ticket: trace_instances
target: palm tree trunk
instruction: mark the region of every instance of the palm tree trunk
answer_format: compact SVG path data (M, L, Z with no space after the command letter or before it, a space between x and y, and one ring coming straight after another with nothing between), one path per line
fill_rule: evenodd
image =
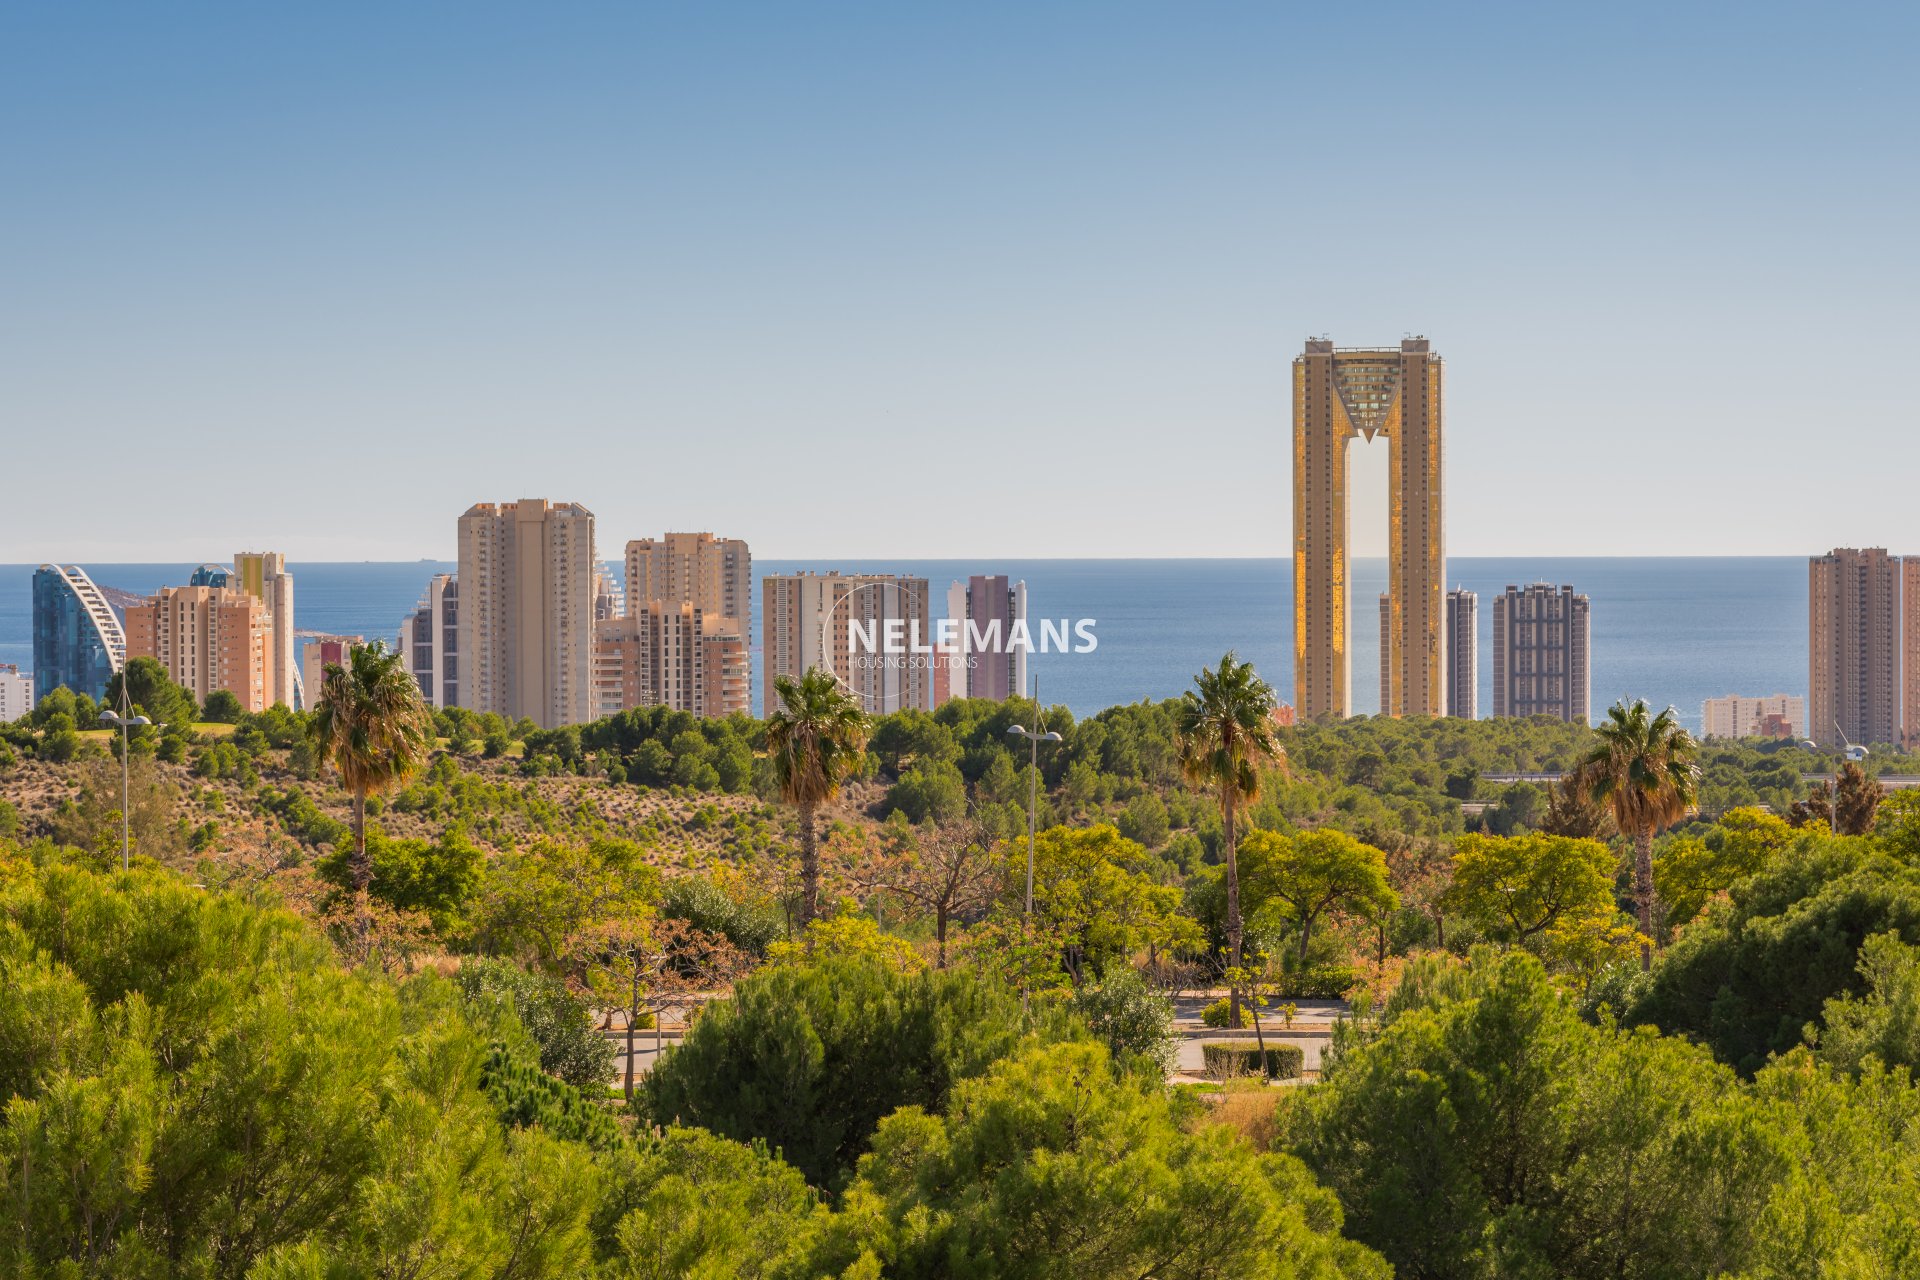
M352 815L354 854L351 868L357 931L360 944L364 951L371 924L369 894L371 867L367 850L365 821L366 795L364 789L356 789L353 796Z
M1635 838L1634 890L1638 929L1649 941L1653 935L1653 878L1651 861L1652 857L1653 831L1649 828L1637 832ZM1651 969L1651 942L1641 943L1640 953L1643 972Z
M817 917L819 905L819 883L820 877L815 810L811 805L800 810L802 895L800 927L802 931Z
M1231 970L1239 970L1242 965L1243 941L1243 924L1240 901L1240 889L1237 870L1237 850L1234 805L1222 794L1223 837L1227 876L1227 927ZM1229 1025L1237 1029L1241 1024L1241 1003L1238 983L1233 981L1230 985Z

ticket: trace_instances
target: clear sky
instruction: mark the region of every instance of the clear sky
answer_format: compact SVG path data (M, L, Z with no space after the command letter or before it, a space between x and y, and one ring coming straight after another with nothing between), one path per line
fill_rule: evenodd
M10 4L0 22L0 561L206 559L266 546L302 559L452 557L456 515L476 499L571 498L596 511L603 548L674 527L744 536L764 556L1284 555L1289 547L1288 365L1306 335L1379 346L1422 332L1447 359L1448 549L1456 554L1807 553L1846 543L1919 551L1917 6L1562 4L362 4Z

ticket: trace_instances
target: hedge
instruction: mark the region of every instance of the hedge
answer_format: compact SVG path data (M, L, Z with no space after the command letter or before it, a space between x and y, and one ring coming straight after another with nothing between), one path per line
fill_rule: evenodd
M1202 1042L1203 1065L1208 1074L1226 1077L1236 1077L1254 1074L1261 1059L1261 1050L1256 1043L1228 1042ZM1270 1079L1292 1079L1301 1076L1304 1064L1304 1049L1296 1045L1269 1045L1265 1050L1266 1075Z

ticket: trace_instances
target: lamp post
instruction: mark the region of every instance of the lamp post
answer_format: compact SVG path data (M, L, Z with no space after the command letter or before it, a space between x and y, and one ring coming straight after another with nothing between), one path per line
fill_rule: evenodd
M1868 748L1851 743L1839 723L1835 720L1834 727L1841 743L1841 750L1835 753L1836 759L1835 771L1830 782L1828 799L1830 822L1830 835L1838 836L1838 811L1840 772L1844 762L1863 762L1869 754ZM1823 749L1814 741L1809 739L1801 742L1803 748L1818 751Z
M1063 742L1062 735L1056 732L1033 732L1017 724L1008 729L1008 736L1024 738L1030 742L1030 769L1029 840L1026 874L1025 915L1029 928L1033 909L1034 864L1037 820L1037 755L1039 742Z
M123 790L122 805L123 827L123 872L130 868L130 781L129 777L130 731L132 727L147 727L155 723L143 715L129 715L126 675L122 671L121 712L102 711L99 718L106 723L121 729L123 738L122 753Z

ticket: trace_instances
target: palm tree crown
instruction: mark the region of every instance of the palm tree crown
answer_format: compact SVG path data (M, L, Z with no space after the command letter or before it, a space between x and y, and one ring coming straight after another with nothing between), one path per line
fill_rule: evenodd
M1620 831L1633 839L1635 846L1634 888L1640 932L1651 938L1653 927L1652 841L1656 833L1686 816L1696 804L1699 778L1698 744L1677 720L1671 707L1654 716L1643 700L1616 703L1596 731L1597 742L1573 772L1578 786L1594 803L1609 811ZM1642 968L1650 967L1650 946L1642 943Z
M801 812L802 926L818 913L819 874L815 814L862 765L870 726L868 717L856 699L830 673L814 667L797 680L787 676L776 677L773 687L780 704L766 720L768 748L782 798Z
M366 798L405 781L424 766L436 744L432 717L422 698L417 681L403 667L400 654L377 642L352 649L346 665L328 665L308 726L309 737L319 755L339 771L344 787L353 794L354 857L351 866L360 931L364 937L369 921L366 898L371 871L366 852L365 823Z
M1260 787L1259 765L1285 759L1274 732L1272 715L1277 701L1272 687L1258 677L1250 663L1239 661L1230 650L1215 669L1203 669L1176 711L1176 728L1182 774L1195 786L1217 789L1222 816L1227 888L1227 927L1231 970L1242 968L1243 930L1237 863L1236 820L1239 812L1258 798ZM1230 983L1230 1014L1232 1025L1239 1025L1239 986Z

